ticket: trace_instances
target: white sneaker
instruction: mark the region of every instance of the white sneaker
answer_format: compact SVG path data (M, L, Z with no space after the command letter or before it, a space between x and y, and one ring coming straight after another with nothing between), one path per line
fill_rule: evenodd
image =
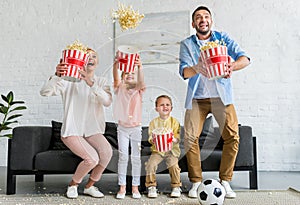
M172 190L171 195L170 196L175 198L179 198L181 195L181 191L180 187L174 187Z
M126 190L124 193L120 193L118 192L116 196L117 199L124 199L126 194Z
M66 194L68 199L69 198L74 199L78 197L78 195L77 186L73 185L74 186L68 186Z
M99 190L97 187L93 186L92 186L88 188L84 188L84 192L83 193L87 195L89 195L93 197L98 198L104 197L104 194L100 191Z
M236 193L232 190L230 185L228 181L222 180L221 183L222 185L225 189L226 193L225 197L228 198L234 198L236 197Z
M192 188L189 190L188 197L193 198L197 198L197 190L199 186L201 183L202 182L195 182L197 183L193 183Z
M132 193L132 198L136 199L140 199L141 197L141 196L140 192L136 192Z
M157 191L156 187L152 186L153 187L149 187L148 190L148 197L151 198L156 198L157 196Z

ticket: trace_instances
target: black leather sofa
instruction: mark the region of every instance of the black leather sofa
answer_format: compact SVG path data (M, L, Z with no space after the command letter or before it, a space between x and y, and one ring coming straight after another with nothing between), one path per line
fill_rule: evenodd
M35 175L35 182L43 181L44 174L72 174L81 160L65 147L62 142L58 142L60 129L58 122L52 122L52 126L20 126L13 129L13 138L9 140L6 194L15 194L16 190L16 175ZM239 150L234 169L236 171L249 171L250 189L258 189L257 177L256 144L256 137L252 136L252 128L249 126L239 126L240 141ZM211 119L206 121L199 142L201 148L202 166L203 171L218 171L222 152L222 140L218 128L213 128ZM107 121L106 126L105 136L110 143L113 149L113 156L104 173L117 173L118 156L117 133L117 125ZM148 127L142 127L142 147L141 152L142 166L141 183L140 190L145 192L145 175L144 164L151 154L150 145L147 140L148 136ZM182 172L187 172L187 161L184 153L183 138L183 126L181 132L181 140L180 144L181 152L179 163ZM168 174L165 163L161 163L158 168L157 173ZM129 186L132 178L128 176L127 179ZM52 142L56 134L56 145ZM129 162L128 170L127 174L131 174ZM131 188L128 186L128 190Z

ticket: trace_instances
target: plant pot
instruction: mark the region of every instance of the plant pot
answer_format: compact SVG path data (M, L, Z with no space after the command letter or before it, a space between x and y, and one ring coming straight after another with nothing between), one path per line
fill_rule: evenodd
M0 166L7 166L7 162L8 150L8 137L6 137L0 136Z

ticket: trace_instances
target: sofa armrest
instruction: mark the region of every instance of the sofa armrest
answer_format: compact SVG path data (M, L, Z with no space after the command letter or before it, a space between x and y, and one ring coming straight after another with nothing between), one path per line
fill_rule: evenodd
M13 170L34 170L33 164L34 158L36 154L42 151L46 151L49 148L51 139L52 131L52 127L40 126L21 126L13 129L13 136L11 140L11 146L9 151L10 169Z
M237 156L235 165L236 167L249 166L253 166L254 164L253 142L252 128L249 126L239 126L239 137L240 135L239 150Z

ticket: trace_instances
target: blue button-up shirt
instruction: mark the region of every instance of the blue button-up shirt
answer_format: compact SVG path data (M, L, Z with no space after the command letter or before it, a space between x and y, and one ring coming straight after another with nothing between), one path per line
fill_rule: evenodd
M192 101L194 98L199 99L210 97L220 97L224 105L233 104L233 98L232 85L231 78L221 78L213 80L209 80L205 77L199 73L190 78L189 79L186 98L185 105L185 109L192 109ZM201 43L196 35L192 35L181 42L180 45L179 61L180 59L179 72L180 74L185 80L183 72L184 68L191 67L197 64L200 55L200 51ZM235 41L230 38L228 34L224 32L213 31L209 41L222 40L226 43L228 54L233 60L237 60L240 56L246 56L246 54ZM205 92L206 89L215 89L213 90L209 90ZM211 92L212 96L206 96L210 94ZM210 85L206 84L209 83ZM216 92L213 91L216 90Z

